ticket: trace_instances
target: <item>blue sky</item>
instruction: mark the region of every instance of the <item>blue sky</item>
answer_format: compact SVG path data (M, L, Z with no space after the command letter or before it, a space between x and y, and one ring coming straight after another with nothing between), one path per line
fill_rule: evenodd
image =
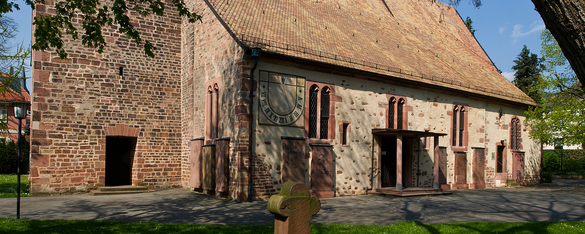
M482 7L476 8L469 3L469 0L462 0L456 9L464 20L468 15L472 20L476 38L495 64L509 80L513 79L514 73L511 68L514 64L513 61L521 51L524 44L533 53L540 55L541 42L540 38L540 34L545 28L543 21L538 12L535 11L533 3L529 0L482 0Z
M472 20L476 38L495 64L509 80L513 79L513 70L510 68L514 65L513 61L520 52L525 44L531 52L540 55L540 33L545 27L540 15L534 9L533 3L529 0L482 0L483 4L480 8L476 8L469 4L469 0L461 0L461 4L455 7L464 20L468 15ZM7 15L14 19L19 25L19 34L13 43L21 43L30 44L31 33L32 11L23 1L18 1L22 10ZM29 71L26 76L31 76ZM448 2L448 0L440 0L444 2Z

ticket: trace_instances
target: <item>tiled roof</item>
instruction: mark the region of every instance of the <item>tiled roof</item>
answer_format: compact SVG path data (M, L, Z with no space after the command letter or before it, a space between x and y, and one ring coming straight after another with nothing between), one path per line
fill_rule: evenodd
M530 98L500 74L475 39L468 30L455 9L442 3L432 0L248 0L205 0L208 4L239 40L249 47L259 47L268 52L326 63L455 89L527 104L536 104Z
M31 97L29 93L23 88L25 87L20 87L21 91L21 93L14 91L11 87L7 86L6 88L6 92L2 92L0 89L0 103L3 103L5 100L10 101L25 102L29 102L31 101ZM0 86L2 86L2 82L0 82Z

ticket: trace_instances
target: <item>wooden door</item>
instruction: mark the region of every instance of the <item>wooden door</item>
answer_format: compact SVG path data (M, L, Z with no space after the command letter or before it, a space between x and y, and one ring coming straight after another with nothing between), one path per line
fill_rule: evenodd
M525 153L523 152L514 152L513 155L514 155L513 172L513 178L516 182L521 184L524 183L525 178L524 174L525 158Z
M472 176L474 185L475 184L476 188L480 188L484 186L485 182L485 149L483 148L474 148L473 168L473 172Z
M283 183L290 181L302 183L305 184L305 173L306 169L305 160L305 140L301 138L282 138L282 153L283 159L282 172L282 176L281 178Z
M455 152L455 184L466 184L467 178L466 179L467 171L467 157L465 152Z

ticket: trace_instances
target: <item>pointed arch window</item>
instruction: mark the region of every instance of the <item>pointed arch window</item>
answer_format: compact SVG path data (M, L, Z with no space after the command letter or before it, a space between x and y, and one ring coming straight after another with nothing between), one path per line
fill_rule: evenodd
M463 147L467 146L466 137L467 131L466 127L467 107L462 105L454 105L453 109L452 128L452 146Z
M330 107L330 91L328 87L324 87L321 93L321 110L320 121L321 119L320 126L320 139L328 139L328 127L329 123Z
M215 79L206 83L206 90L205 119L205 138L211 142L207 143L212 143L214 139L219 138L219 130L220 116L219 110L220 106L220 88L219 79Z
M510 145L512 149L513 150L517 151L520 150L520 140L521 140L520 136L521 132L520 133L521 125L520 120L516 117L514 117L511 122L511 134Z
M333 105L331 101L332 91L329 85L319 84L312 84L308 91L308 110L305 115L308 120L305 124L309 126L306 129L308 138L316 140L329 140L331 136L330 129L331 119L331 106Z
M403 111L405 100L401 98L402 99L399 99L397 106L397 129L403 129Z
M403 129L404 127L404 123L408 121L405 120L404 106L406 102L406 99L401 97L390 97L388 104L388 119L387 128L392 129Z
M318 96L319 88L317 85L313 85L310 89L309 94L309 138L317 138L317 116L318 100Z
M391 97L389 103L388 120L388 128L393 129L395 128L394 120L395 116L395 109L396 99L395 97Z

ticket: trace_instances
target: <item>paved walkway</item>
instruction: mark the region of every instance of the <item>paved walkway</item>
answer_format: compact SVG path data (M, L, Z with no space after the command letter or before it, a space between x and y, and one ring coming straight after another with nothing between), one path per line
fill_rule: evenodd
M496 222L565 221L585 221L585 180L555 180L553 184L540 186L510 189L506 188L497 188L478 190L455 190L453 195L424 198L393 198L373 196L352 196L322 199L322 208L312 221L313 224L372 224L385 225L392 224L405 220L414 220L427 223L485 221ZM181 189L169 189L155 192L137 195L92 196L86 195L70 195L47 197L26 197L21 199L21 218L38 219L85 219L114 220L137 222L154 221L158 222L208 224L238 224L242 225L273 224L273 216L266 210L266 202L239 203L199 194ZM16 198L0 199L0 217L15 217Z

